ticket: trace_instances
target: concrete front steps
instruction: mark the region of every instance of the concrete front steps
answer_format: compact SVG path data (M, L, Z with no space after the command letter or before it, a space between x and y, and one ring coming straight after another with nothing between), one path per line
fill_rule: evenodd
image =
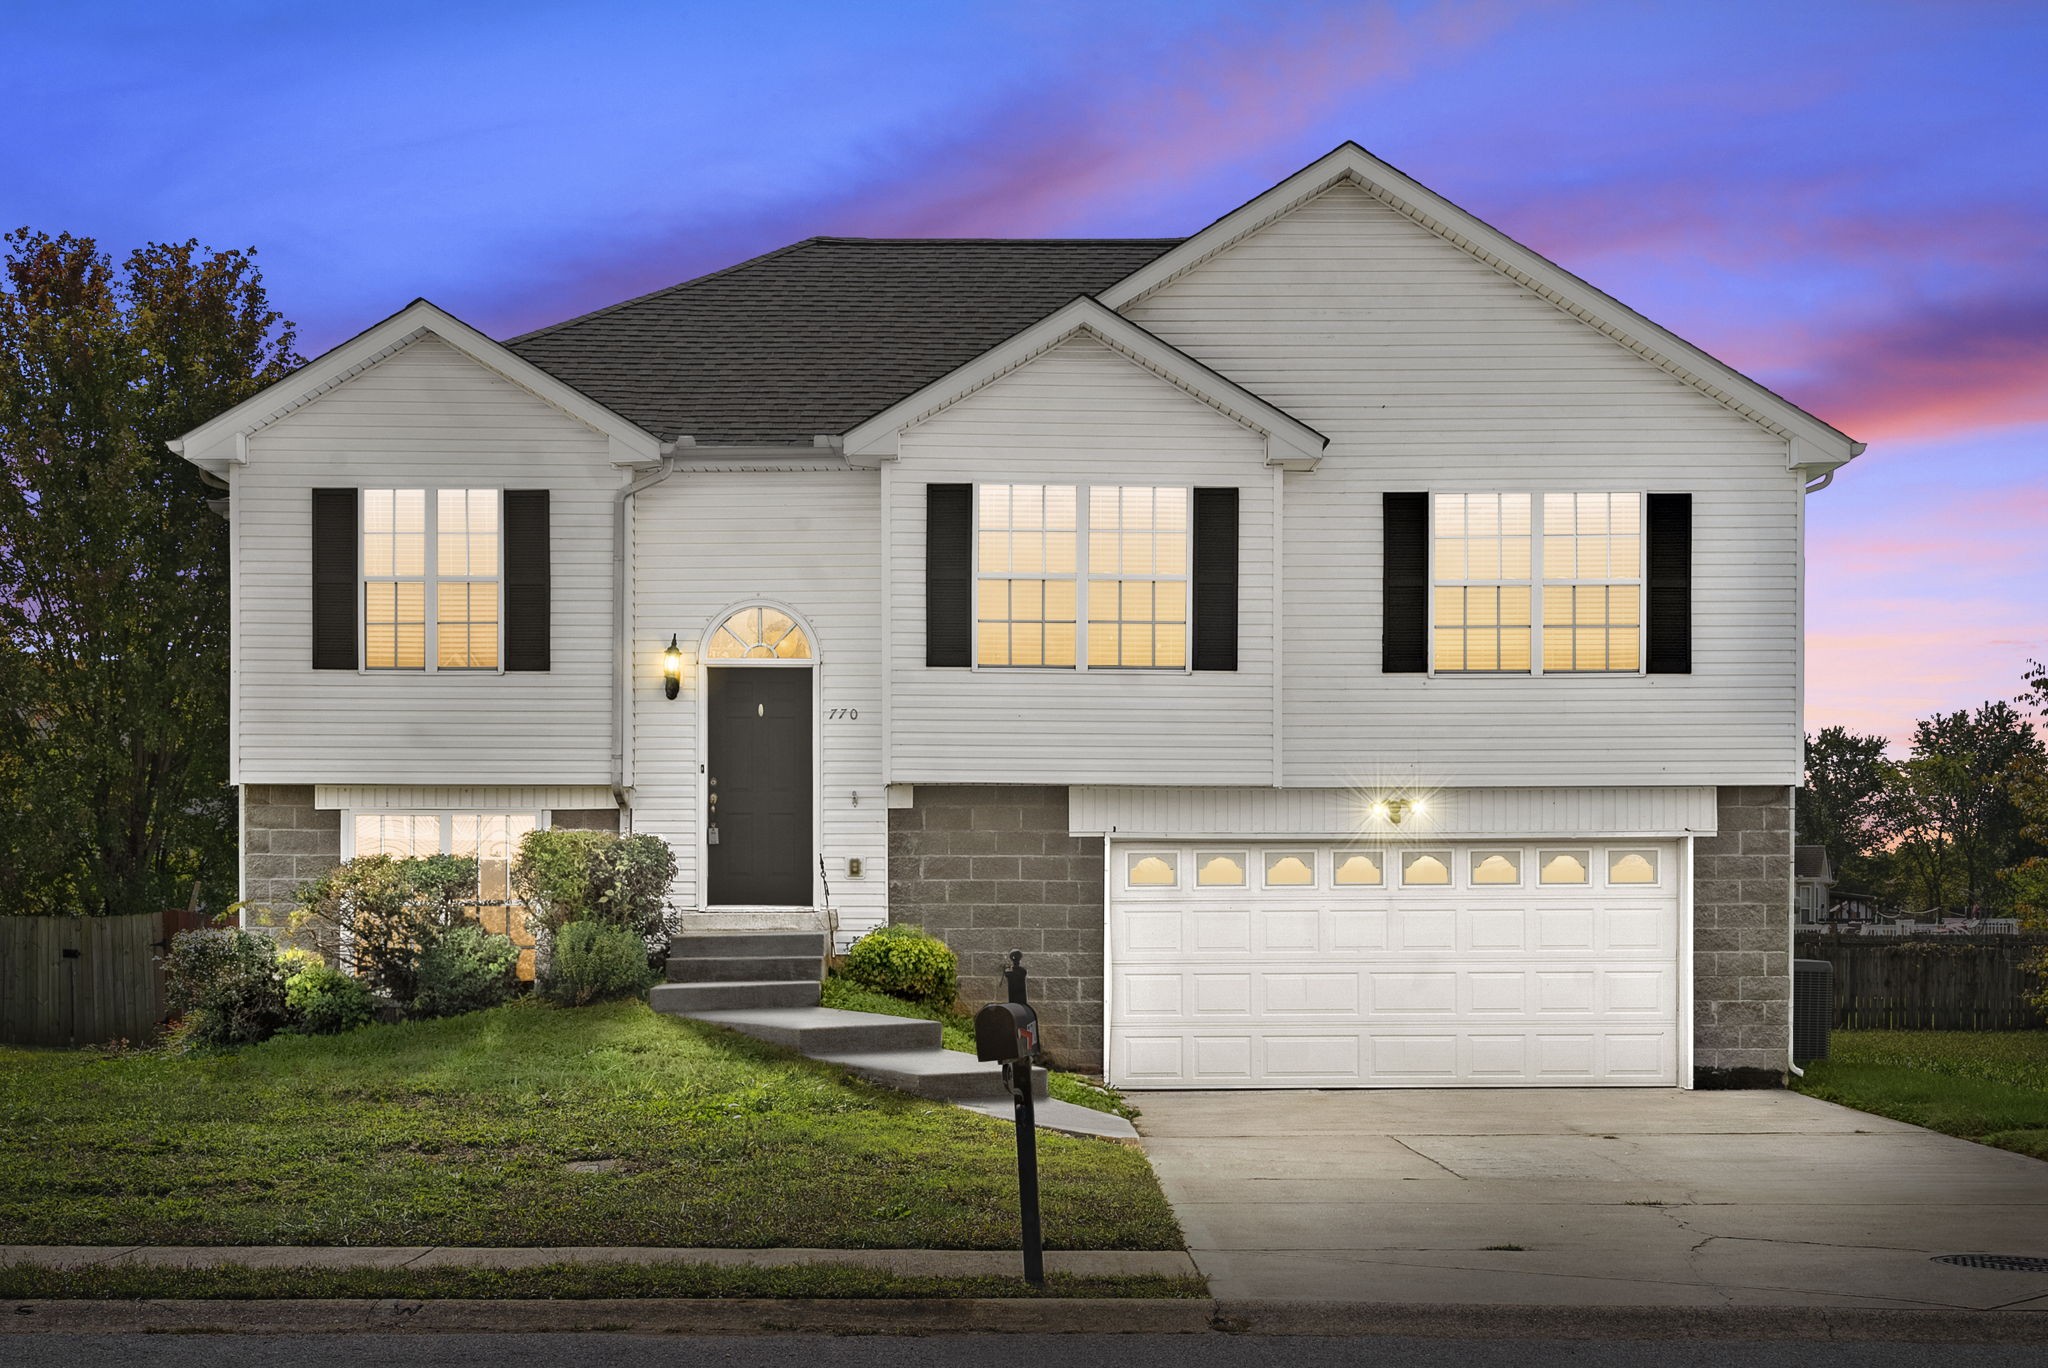
M650 992L650 1004L658 1011L721 1026L847 1069L881 1085L993 1115L1010 1116L1012 1102L998 1067L942 1047L940 1025L933 1021L824 1008L819 1003L825 944L821 932L798 930L690 931L671 940L667 981ZM1137 1133L1124 1119L1048 1098L1046 1069L1032 1069L1036 1119L1040 1127L1075 1134L1135 1139Z

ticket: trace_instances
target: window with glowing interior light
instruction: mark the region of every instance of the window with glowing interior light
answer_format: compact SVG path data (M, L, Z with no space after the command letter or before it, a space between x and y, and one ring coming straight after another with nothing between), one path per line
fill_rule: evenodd
M976 490L976 664L981 667L1084 669L1185 669L1188 663L1189 491L1188 487L1039 484L984 484Z
M361 491L364 637L363 665L370 670L496 670L500 664L501 492L495 489L371 489Z
M1432 670L1437 673L1634 673L1640 671L1643 580L1642 495L1622 492L1438 493L1432 499Z

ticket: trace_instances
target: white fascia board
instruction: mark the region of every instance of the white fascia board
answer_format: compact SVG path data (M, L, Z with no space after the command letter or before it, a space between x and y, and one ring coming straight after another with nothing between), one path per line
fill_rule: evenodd
M901 430L930 416L1076 336L1087 334L1266 439L1267 464L1295 470L1315 470L1328 441L1324 435L1090 297L1083 296L846 432L843 447L849 464L870 466L897 457Z
M1794 453L1793 466L1836 468L1860 454L1865 446L1425 187L1349 141L1101 292L1100 302L1119 311L1338 183L1351 183L1754 422L1807 447L1806 460Z
M247 462L247 438L424 336L431 335L609 439L612 463L624 466L652 466L660 462L660 444L654 436L546 372L430 302L421 298L203 425L167 443L171 451L216 474Z

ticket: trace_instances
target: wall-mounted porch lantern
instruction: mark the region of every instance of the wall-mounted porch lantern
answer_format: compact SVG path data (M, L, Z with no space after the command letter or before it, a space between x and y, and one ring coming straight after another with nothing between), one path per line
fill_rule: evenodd
M675 700L679 694L682 676L682 655L677 634L672 634L671 641L663 653L663 673L665 698Z

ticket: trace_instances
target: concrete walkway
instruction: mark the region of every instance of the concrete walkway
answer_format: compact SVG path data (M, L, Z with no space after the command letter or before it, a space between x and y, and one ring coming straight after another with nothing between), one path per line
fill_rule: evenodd
M1788 1093L1611 1090L1139 1093L1143 1143L1217 1299L1558 1307L2048 1308L2048 1273L1978 1270L1931 1262L1932 1255L1967 1253L2048 1256L2048 1164Z
M0 1267L22 1264L59 1270L100 1266L293 1268L298 1269L519 1269L565 1264L701 1265L760 1268L824 1265L854 1266L906 1276L1016 1276L1021 1265L1019 1252L876 1249L597 1247L80 1246L0 1246ZM1196 1276L1194 1261L1183 1251L1047 1251L1045 1260L1047 1271L1082 1276Z

